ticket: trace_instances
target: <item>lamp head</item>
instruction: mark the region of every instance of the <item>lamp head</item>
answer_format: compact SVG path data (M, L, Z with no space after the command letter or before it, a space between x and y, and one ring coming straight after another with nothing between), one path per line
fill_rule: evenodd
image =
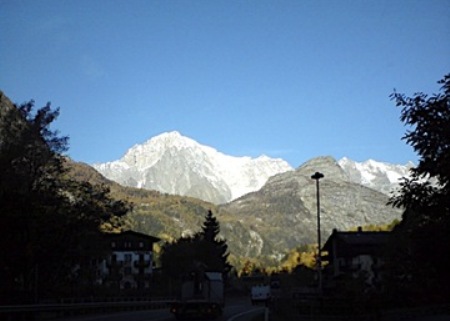
M315 173L315 174L310 177L313 179L318 180L324 177L324 175L322 173L318 172Z

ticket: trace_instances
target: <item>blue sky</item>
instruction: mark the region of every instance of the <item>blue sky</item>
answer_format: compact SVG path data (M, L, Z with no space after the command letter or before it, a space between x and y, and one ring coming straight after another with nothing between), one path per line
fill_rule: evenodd
M450 0L362 1L282 1L227 1L75 0L41 1L0 0L0 88L13 102L20 103L34 99L38 107L50 101L53 107L60 107L62 113L53 126L71 138L69 154L74 160L90 163L117 160L128 148L163 132L175 130L202 143L234 156L258 156L262 154L285 159L295 168L315 156L330 155L338 159L345 156L358 161L372 159L394 163L404 163L417 160L415 153L401 138L406 129L399 119L400 111L388 97L394 88L409 95L419 91L433 93L439 90L438 80L450 70Z

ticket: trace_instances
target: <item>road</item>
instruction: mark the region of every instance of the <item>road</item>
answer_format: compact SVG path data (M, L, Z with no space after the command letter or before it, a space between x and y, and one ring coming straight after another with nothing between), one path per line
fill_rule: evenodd
M176 320L173 315L169 311L169 309L160 309L158 310L135 311L129 312L121 312L108 314L85 316L70 317L63 319L58 319L58 321L172 321ZM234 299L225 305L223 316L215 320L220 321L248 321L257 315L262 315L266 309L262 306L251 306L249 298L244 298L242 299Z

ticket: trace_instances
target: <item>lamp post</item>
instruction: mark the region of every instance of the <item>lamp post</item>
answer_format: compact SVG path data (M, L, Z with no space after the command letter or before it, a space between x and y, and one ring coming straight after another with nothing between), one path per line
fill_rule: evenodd
M316 172L315 174L310 177L315 180L316 180L316 196L317 202L316 200L317 206L317 227L318 247L317 266L318 272L318 284L319 294L322 294L322 281L321 260L321 239L320 218L320 199L319 180L325 176L321 172Z

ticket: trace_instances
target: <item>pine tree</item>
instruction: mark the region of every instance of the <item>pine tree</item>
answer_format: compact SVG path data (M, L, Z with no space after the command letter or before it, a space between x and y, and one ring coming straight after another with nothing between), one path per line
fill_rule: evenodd
M214 242L220 231L220 225L216 218L213 215L211 210L209 210L202 227L202 234L204 239L210 242Z
M200 231L191 237L182 237L174 242L164 245L162 249L161 260L163 270L171 276L176 278L189 273L193 270L201 266L205 271L217 271L221 272L225 275L231 270L231 266L228 262L229 253L227 244L225 240L217 237L220 232L220 225L218 221L209 210Z
M204 243L203 247L206 249L205 262L206 266L210 269L220 270L225 273L231 269L231 265L227 261L229 254L228 249L228 245L224 239L219 239L218 235L220 232L220 225L216 218L213 214L211 210L209 210L204 222L202 226L202 232L198 233L197 236Z

